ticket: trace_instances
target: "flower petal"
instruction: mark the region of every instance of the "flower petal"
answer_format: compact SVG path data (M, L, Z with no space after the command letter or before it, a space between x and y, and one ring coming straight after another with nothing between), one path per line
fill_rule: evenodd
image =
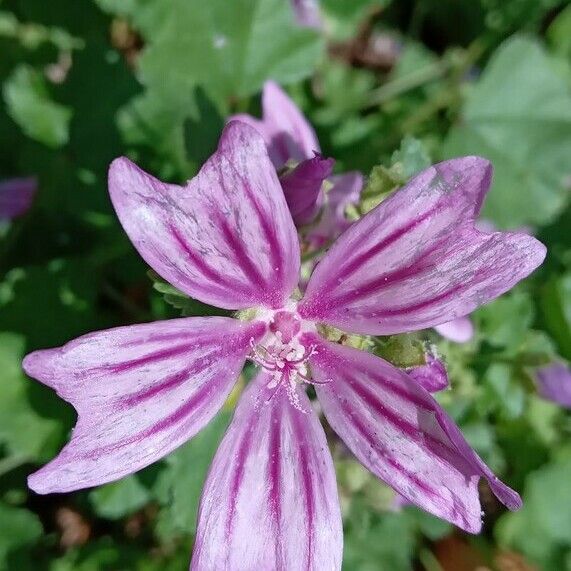
M287 161L292 160L298 162L311 158L321 150L315 132L301 111L277 83L268 80L264 86L262 97L263 121L244 114L234 116L230 119L245 122L256 129L263 137L266 143L270 157L277 170L283 167Z
M303 161L292 170L280 177L280 179L287 203L295 223L300 225L310 223L318 212L323 200L322 186L324 181L331 174L334 163L334 159L326 159L318 155L313 158Z
M354 171L330 177L329 180L333 185L330 190L326 193L323 211L318 223L308 233L307 238L314 250L321 248L342 234L353 223L347 217L345 212L348 206L359 202L360 195L363 185L364 179L361 173Z
M478 532L482 526L477 484L480 477L486 478L496 496L510 509L517 509L522 505L519 495L499 481L469 446L458 429L432 397L408 375L372 354L321 340L317 335L307 334L303 342L316 345L317 354L310 358L311 371L317 382L316 391L326 417L332 427L365 466L406 498L424 509L470 532Z
M313 28L317 29L321 28L322 24L318 0L291 0L297 22L301 26Z
M465 343L471 340L474 334L474 327L470 317L463 317L435 326L434 329L443 337L451 341L458 343Z
M188 318L116 328L83 336L59 348L34 352L25 357L23 366L28 375L55 389L59 395L74 406L78 414L78 420L70 441L57 457L29 478L29 486L38 493L64 492L102 484L134 472L158 460L193 436L209 422L223 404L240 372L250 348L250 340L260 338L266 326L259 322L245 323L229 318L213 317L209 318Z
M111 166L109 180L111 198L123 227L146 262L169 282L189 295L207 303L229 309L238 309L259 305L281 307L297 284L299 269L299 241L274 169L268 157L263 140L255 130L239 121L227 125L222 135L217 152L207 161L197 176L182 187L162 183L142 171L126 158L117 159Z
M474 228L473 222L490 181L491 169L488 162L477 157L466 157L441 163L420 173L405 186L352 226L339 238L316 268L308 284L306 294L299 307L300 314L307 319L322 321L348 331L366 334L386 335L426 328L466 315L482 304L502 294L533 271L545 257L545 247L532 237L521 233L482 233Z
M275 389L266 388L271 378L265 373L261 373L241 398L232 423L213 461L202 495L195 548L191 568L197 571L216 569L249 571L260 570L335 570L341 568L342 544L342 528L334 469L324 433L304 391L296 388L304 413L292 406L282 385Z
M30 207L37 190L37 180L33 177L24 178L11 179L0 182L0 220L10 220L16 217L23 215Z
M448 387L449 383L446 367L441 359L428 352L426 355L426 364L412 368L406 372L426 390L431 393L441 391Z
M535 375L539 394L546 399L550 400L567 408L571 408L571 371L568 366L562 363L554 363L537 369Z

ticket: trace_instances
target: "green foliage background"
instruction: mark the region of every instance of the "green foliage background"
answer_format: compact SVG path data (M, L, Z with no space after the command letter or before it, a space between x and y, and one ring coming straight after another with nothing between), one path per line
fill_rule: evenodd
M483 215L501 228L529 227L550 249L545 265L516 290L475 313L476 339L465 345L454 345L429 334L447 360L452 388L439 397L483 458L525 498L522 511L506 514L484 486L485 528L481 537L470 537L413 508L391 512L392 493L333 445L346 530L344 570L361 571L513 569L571 571L571 415L538 397L533 382L533 368L556 357L571 358L571 5L553 0L321 0L325 25L322 33L297 27L287 0L0 0L0 178L37 175L40 193L27 216L0 228L0 570L149 571L187 569L201 486L212 455L231 416L232 403L203 433L160 463L122 481L91 491L47 497L34 496L26 487L26 475L53 456L68 438L75 412L50 391L25 377L19 365L26 351L58 345L85 332L121 324L211 312L211 308L178 297L163 284L153 284L113 214L106 190L106 172L111 159L124 153L159 177L180 183L191 176L214 149L225 118L232 112L260 112L259 92L269 77L283 84L315 125L325 154L337 158L337 169L373 170L364 201L395 188L428 162L463 154L480 154L494 161L495 178Z

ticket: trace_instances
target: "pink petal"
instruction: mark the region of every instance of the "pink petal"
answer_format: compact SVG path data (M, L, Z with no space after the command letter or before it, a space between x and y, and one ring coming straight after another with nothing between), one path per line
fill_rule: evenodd
M83 336L59 348L33 352L26 357L23 365L27 374L54 388L61 397L71 403L78 413L78 420L70 441L57 457L29 478L29 486L38 493L64 492L98 485L121 478L158 460L185 442L205 426L222 406L243 366L252 338L257 340L265 332L265 325L259 322L247 323L228 318L214 317L210 318L188 318L117 328Z
M334 469L324 433L304 391L297 389L303 412L291 406L283 386L279 385L277 390L266 388L271 378L265 373L261 373L241 398L233 421L214 459L202 495L195 548L191 568L196 571L209 570L337 570L341 568L342 544L342 528Z
M245 122L256 129L264 138L271 159L277 169L281 168L289 160L300 162L307 159L311 159L315 153L320 153L320 147L315 132L301 111L283 90L274 81L267 81L264 86L262 97L263 120L258 120L248 115L236 115L230 119Z
M300 314L307 319L322 321L350 332L387 335L431 327L468 314L480 305L504 293L533 271L544 260L546 249L540 242L525 234L501 232L487 234L474 229L473 222L490 182L491 168L488 162L478 157L465 157L441 163L420 173L405 186L352 226L339 238L316 268L308 284L306 294L299 307Z
M0 182L0 220L10 220L22 215L29 209L31 205L37 190L37 180L33 177L24 178L11 179Z
M406 372L426 390L431 393L441 391L448 387L449 383L447 372L443 361L430 353L426 353L426 364L412 368Z
M345 212L348 206L359 202L364 179L361 173L354 171L330 177L329 180L333 186L326 194L324 207L319 222L308 233L307 237L313 248L319 249L342 234L352 223L347 217Z
M296 286L299 272L299 245L297 235L274 168L269 160L263 140L255 130L239 121L227 125L222 135L217 152L207 161L197 176L182 187L163 183L145 173L125 158L116 159L110 167L109 184L111 197L122 225L145 261L166 280L189 295L207 303L229 309L239 309L259 305L281 307Z
M434 329L443 337L451 341L458 343L465 343L471 340L474 334L474 327L470 317L463 317L435 326Z
M304 343L316 343L318 352L310 361L313 376L321 384L316 385L317 394L329 423L361 462L377 476L390 485L402 496L426 510L470 532L478 532L482 526L477 484L480 477L486 477L495 495L510 509L517 509L522 505L519 495L499 481L465 441L460 431L427 391L406 374L372 354L322 340L315 335L307 334Z
M571 371L568 366L562 363L555 363L536 369L536 379L539 394L545 398L568 408L571 408Z
M322 22L320 13L318 0L291 0L297 22L300 26L318 29L322 27Z
M279 178L293 219L296 224L306 224L312 221L320 209L323 199L322 186L324 181L328 178L332 171L334 163L334 159L326 159L318 155L310 159L303 161L292 170Z

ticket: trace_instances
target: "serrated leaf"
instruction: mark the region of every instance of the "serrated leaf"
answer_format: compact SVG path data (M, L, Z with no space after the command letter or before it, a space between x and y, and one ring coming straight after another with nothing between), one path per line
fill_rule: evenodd
M571 95L564 79L558 75L552 61L540 42L526 37L515 37L505 42L494 55L468 98L460 121L452 130L445 144L444 155L451 156L474 154L481 155L491 160L495 168L492 190L486 199L483 215L502 227L515 227L528 224L543 224L552 220L565 205L569 193L568 178L571 173Z
M12 118L29 137L52 148L57 148L67 144L69 137L69 125L73 112L68 108L52 100L48 92L45 81L39 73L29 66L21 65L15 69L11 76L6 80L3 86L3 96L9 114Z
M545 284L541 297L541 306L546 325L549 332L558 345L559 350L562 356L571 360L571 274L566 274L562 276L553 278Z

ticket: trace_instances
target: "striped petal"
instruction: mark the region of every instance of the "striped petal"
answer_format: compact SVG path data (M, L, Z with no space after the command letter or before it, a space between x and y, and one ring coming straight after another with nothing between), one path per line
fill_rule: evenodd
M461 317L434 327L435 330L443 337L451 341L458 343L465 343L471 340L474 335L474 327L470 317Z
M284 175L280 179L286 200L294 221L298 225L310 223L316 216L323 202L322 184L331 173L334 163L334 159L326 159L318 155L310 159L303 161L293 169Z
M23 366L28 375L55 389L60 396L72 404L78 413L78 420L70 441L57 457L29 478L29 486L38 493L64 492L98 485L121 478L158 460L185 442L206 425L222 406L240 372L250 348L250 340L260 338L266 327L260 322L246 323L229 318L213 317L209 318L187 318L118 328L86 335L59 348L34 352L26 357Z
M242 123L236 122L228 124L222 135L217 152L208 160L197 176L182 187L163 183L140 170L126 158L118 159L112 164L109 175L109 187L112 200L122 225L145 261L166 280L189 295L209 304L228 309L240 309L258 305L281 307L297 284L299 269L299 245L297 235L274 168L269 160L263 140L256 130Z
M474 229L474 220L490 182L491 168L488 162L477 157L465 157L438 164L420 173L404 187L352 226L339 238L316 268L308 284L305 297L299 305L299 313L307 319L322 321L348 331L365 334L386 335L431 327L466 315L482 304L504 293L533 271L544 260L546 248L531 236L521 233L484 233Z
M363 175L355 170L341 175L335 175L328 179L333 185L326 194L321 216L317 224L308 231L307 238L313 248L318 249L323 247L343 233L352 223L345 214L348 206L358 203L364 180Z
M333 465L323 430L304 391L298 388L298 394L303 412L292 406L283 387L268 390L269 376L262 372L242 397L233 420L213 462L203 491L199 515L197 535L191 569L195 571L217 570L240 571L274 570L281 571L314 570L337 570L341 568L342 544L342 527Z
M16 217L23 215L30 207L37 190L37 180L33 177L24 178L11 179L0 182L0 220L10 220Z
M305 342L317 345L317 354L310 358L312 373L317 382L316 390L325 415L330 424L365 467L391 486L409 501L467 531L475 533L481 529L481 509L478 494L478 481L480 477L486 478L496 496L510 509L518 509L522 503L517 494L498 480L466 442L459 430L427 391L409 376L378 357L366 352L321 340L315 335L306 334Z
M264 86L262 97L263 119L259 120L244 114L235 116L230 119L244 122L256 128L263 137L267 145L270 157L275 167L279 170L289 160L300 162L306 159L311 159L315 153L320 153L320 147L315 132L301 111L277 83L268 80Z

